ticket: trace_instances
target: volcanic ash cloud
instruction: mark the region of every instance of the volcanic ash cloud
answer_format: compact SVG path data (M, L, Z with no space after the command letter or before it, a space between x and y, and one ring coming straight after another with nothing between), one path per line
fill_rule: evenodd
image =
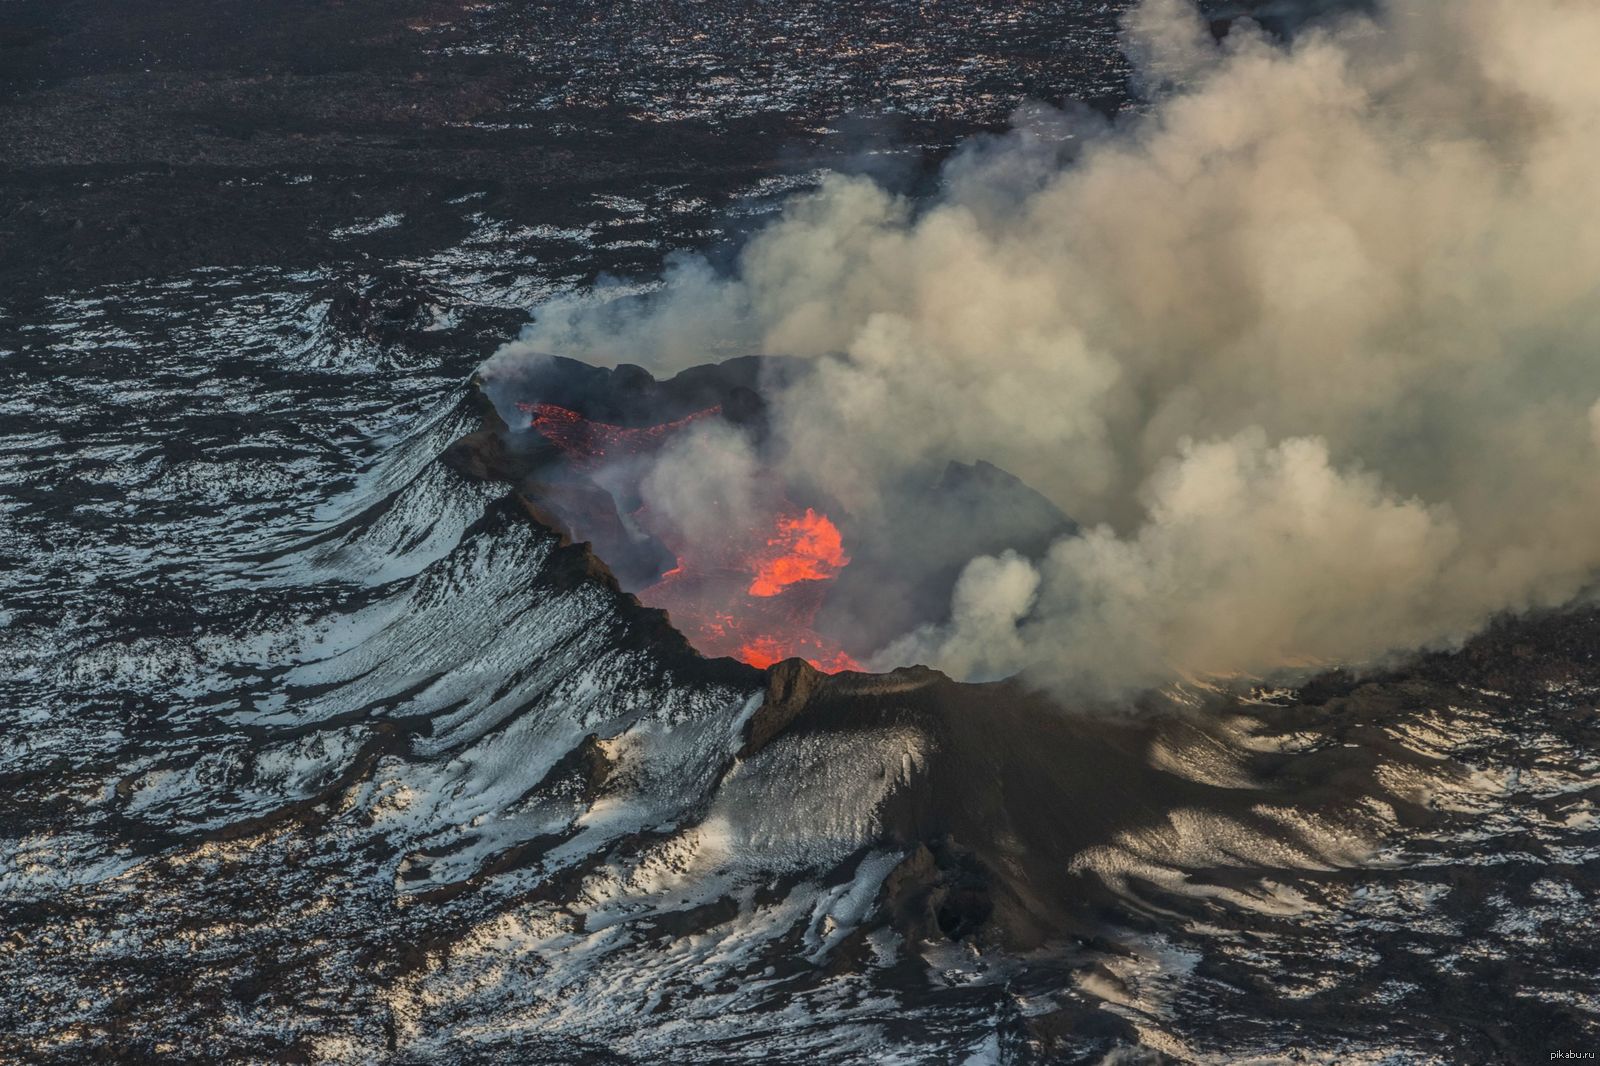
M944 459L988 459L1022 477L1087 527L1036 559L1011 554L972 560L946 618L907 634L878 655L878 666L922 660L973 677L1019 672L1066 689L1124 690L1191 673L1265 673L1307 663L1371 661L1392 651L1455 642L1498 612L1561 604L1582 594L1600 560L1600 209L1600 8L1586 0L1394 0L1378 19L1349 19L1278 43L1239 25L1218 45L1187 3L1152 0L1130 14L1128 39L1154 103L1146 115L1112 126L1080 116L1028 112L1011 135L973 144L947 164L940 197L913 204L862 178L831 177L749 242L730 274L684 258L647 298L557 302L501 358L540 350L675 369L731 347L815 359L817 372L773 400L787 463L857 513L869 513L902 480Z

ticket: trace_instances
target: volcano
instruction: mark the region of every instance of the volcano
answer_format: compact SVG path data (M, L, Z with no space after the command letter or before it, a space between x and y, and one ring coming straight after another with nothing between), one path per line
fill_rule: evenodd
M815 501L803 501L771 470L757 470L738 492L710 490L688 532L683 519L645 501L642 485L664 452L697 430L714 427L746 437L759 449L768 439L765 403L755 386L794 367L777 361L749 359L698 368L661 383L636 366L607 371L557 357L510 381L485 380L479 387L508 405L510 418L497 417L492 449L499 459L498 476L516 483L530 510L567 538L590 543L624 588L647 606L661 609L703 655L733 657L758 668L795 657L827 673L859 669L857 657L815 626L832 584L852 563L845 537L835 519Z
M1110 1048L1142 1043L1152 1024L1170 1032L1195 995L1257 1013L1262 988L1273 988L1283 1011L1235 1041L1270 1047L1282 1031L1325 1045L1376 990L1442 980L1432 960L1464 925L1508 920L1560 883L1596 887L1565 849L1542 846L1513 873L1469 862L1484 810L1564 819L1561 787L1593 788L1585 773L1489 800L1474 765L1537 757L1504 709L1527 707L1526 727L1580 747L1597 720L1586 707L1600 684L1585 658L1600 634L1600 616L1567 614L1505 624L1456 654L1430 656L1389 673L1358 677L1336 670L1295 688L1175 686L1117 707L1068 707L1016 680L964 685L920 666L874 675L831 662L794 629L767 629L792 642L767 654L747 636L772 620L758 613L739 616L740 637L698 628L708 601L751 609L795 595L811 626L846 617L869 590L940 579L940 565L892 568L893 543L860 536L849 513L801 508L775 488L758 528L701 544L678 543L630 504L623 481L600 487L596 454L627 463L654 455L686 428L722 420L761 437L760 359L699 368L669 380L553 359L519 380L479 378L477 402L484 426L453 443L444 461L467 476L512 485L516 520L531 519L564 540L565 566L611 585L650 657L673 679L762 686L737 720L736 750L717 787L736 799L710 802L715 831L797 846L766 822L751 830L733 810L776 803L829 834L853 837L858 795L870 796L870 847L802 861L830 901L813 949L844 972L873 967L887 936L954 980L904 997L949 1008L962 975L984 989L1003 982L1024 1004L1005 1037L1019 1062L1098 1062ZM948 466L904 520L979 514L998 499L1042 542L1076 527L1004 471L982 464ZM589 741L553 774L597 805L627 778L621 741ZM1552 1031L1578 1032L1580 1018L1547 998L1536 1013ZM1490 1022L1506 1056L1541 1039L1503 1022ZM1369 1045L1393 1051L1439 1030L1433 1020ZM669 928L687 932L721 920L712 909L672 917ZM1452 979L1455 992L1495 1016L1478 979ZM594 518L608 542L578 540L569 520ZM992 543L991 531L946 525L964 545ZM633 596L617 582L611 558L635 569ZM725 572L716 600L693 583ZM1364 960L1380 940L1396 952L1380 964ZM1329 989L1325 1004L1301 1006L1311 987ZM1291 974L1258 943L1299 960ZM1185 1028L1198 1041L1215 1029L1208 1019ZM1567 936L1568 957L1594 957Z
M875 673L874 648L946 613L963 563L1008 549L1034 560L1077 527L1049 500L975 451L903 472L872 516L817 490L769 437L794 363L742 357L663 378L554 358L470 376L556 293L658 276L663 257L737 238L824 165L910 171L911 190L944 183L932 167L1034 100L1086 99L1108 114L1134 107L1112 3L456 4L424 0L279 5L10 0L0 12L0 177L12 192L0 214L0 365L8 376L0 439L0 1063L264 1063L315 1066L1083 1066L1253 1063L1510 1066L1584 1054L1600 1040L1600 614L1589 608L1503 619L1455 650L1284 682L1181 683L1110 705L1046 695L1015 679L971 685L918 666ZM1529 47L1555 6L1411 4L1423 29L1457 8L1510 35L1488 69L1469 61L1415 68L1465 109L1534 135L1547 116L1497 91L1516 56L1536 60L1539 88L1594 49ZM724 498L669 512L636 473L704 436L747 440L759 461ZM1483 250L1443 201L1387 198L1396 248L1442 222L1468 268ZM1275 281L1293 291L1343 246L1339 230L1294 228ZM1288 202L1274 183L1228 183L1222 154L1193 174L1274 210L1314 201L1316 171L1295 172ZM1182 255L1140 269L1185 274L1222 298L1235 262ZM1359 287L1405 296L1421 278L1338 256ZM1329 9L1321 0L1211 3L1218 20ZM855 118L887 114L899 133L864 161ZM1165 215L1164 197L1119 181L1130 219ZM1446 300L1467 342L1495 343L1469 301ZM1503 273L1441 296L1500 288L1555 296ZM1567 333L1540 313L1518 323L1543 347ZM1544 373L1551 386L1593 399L1592 375ZM1486 156L1489 183L1515 183L1515 152ZM985 303L1010 295L963 286L932 291ZM1582 286L1584 260L1542 255ZM1199 230L1232 230L1231 215L1201 213ZM1222 116L1277 112L1276 94Z
M908 487L896 504L866 523L804 487L787 484L774 469L776 452L763 391L790 388L807 369L790 361L752 357L696 367L662 382L633 365L607 370L554 356L510 375L479 380L487 400L506 411L494 417L497 476L516 484L529 509L568 539L589 543L625 588L647 606L662 609L698 651L763 667L795 657L827 673L861 669L863 658L916 625L942 620L962 566L974 556L1011 549L1039 558L1053 541L1077 531L1076 523L1017 479L987 463L950 463L940 475ZM646 485L663 459L699 433L735 434L762 464L721 485L711 472L687 471L698 485L691 515L671 501L651 503Z

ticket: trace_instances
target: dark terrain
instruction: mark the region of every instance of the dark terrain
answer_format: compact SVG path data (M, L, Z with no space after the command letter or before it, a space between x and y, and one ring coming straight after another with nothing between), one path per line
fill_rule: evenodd
M131 15L123 4L8 0L1 9L0 181L5 189L0 239L9 250L0 289L16 298L212 265L300 268L329 263L418 257L472 238L480 215L507 226L591 229L604 237L587 255L529 234L515 250L551 262L553 279L579 284L601 271L651 267L665 248L702 243L753 184L881 146L910 157L946 149L965 133L1000 126L1023 99L1084 99L1112 108L1123 98L1126 69L1116 48L1114 12L1063 1L1015 11L1007 4L470 3L173 3ZM369 234L345 235L352 222L402 215L405 225ZM596 203L607 196L629 198L640 206Z

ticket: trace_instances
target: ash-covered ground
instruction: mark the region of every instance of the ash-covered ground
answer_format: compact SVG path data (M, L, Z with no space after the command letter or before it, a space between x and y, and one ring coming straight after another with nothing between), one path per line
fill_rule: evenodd
M176 3L137 12L102 0L6 0L0 15L0 896L0 1062L1261 1062L1518 1063L1600 1048L1600 874L1600 618L1588 613L1507 623L1465 649L1374 677L1327 676L1297 691L1172 690L1131 716L1056 707L1012 685L958 686L925 672L830 679L703 660L610 583L595 559L537 526L504 483L451 446L482 426L467 376L545 298L610 275L650 276L674 248L722 248L825 166L868 168L914 191L951 147L1032 99L1116 110L1129 99L1113 4Z

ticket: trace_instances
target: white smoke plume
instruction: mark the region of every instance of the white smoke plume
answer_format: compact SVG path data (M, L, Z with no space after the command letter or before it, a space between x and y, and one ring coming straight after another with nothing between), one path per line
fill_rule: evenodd
M642 504L666 527L687 541L701 543L727 538L729 530L751 527L765 488L757 459L742 435L715 420L694 427L693 431L678 435L652 462L638 484Z
M1194 673L1267 673L1297 664L1369 661L1395 651L1456 642L1498 613L1566 603L1585 592L1600 558L1600 6L1587 0L1393 0L1378 14L1303 32L1288 46L1238 24L1219 45L1185 0L1148 0L1129 17L1130 45L1154 105L1123 123L1030 111L1011 135L974 144L947 164L940 196L913 204L864 179L833 176L751 240L729 274L684 258L648 298L554 302L503 359L537 351L676 369L734 350L810 357L818 368L805 384L773 398L789 461L853 510L870 511L885 485L934 459L991 460L1038 488L1087 528L1032 562L1015 555L972 560L945 621L907 634L879 655L877 666L922 660L976 678L1020 671L1044 684L1115 691Z

